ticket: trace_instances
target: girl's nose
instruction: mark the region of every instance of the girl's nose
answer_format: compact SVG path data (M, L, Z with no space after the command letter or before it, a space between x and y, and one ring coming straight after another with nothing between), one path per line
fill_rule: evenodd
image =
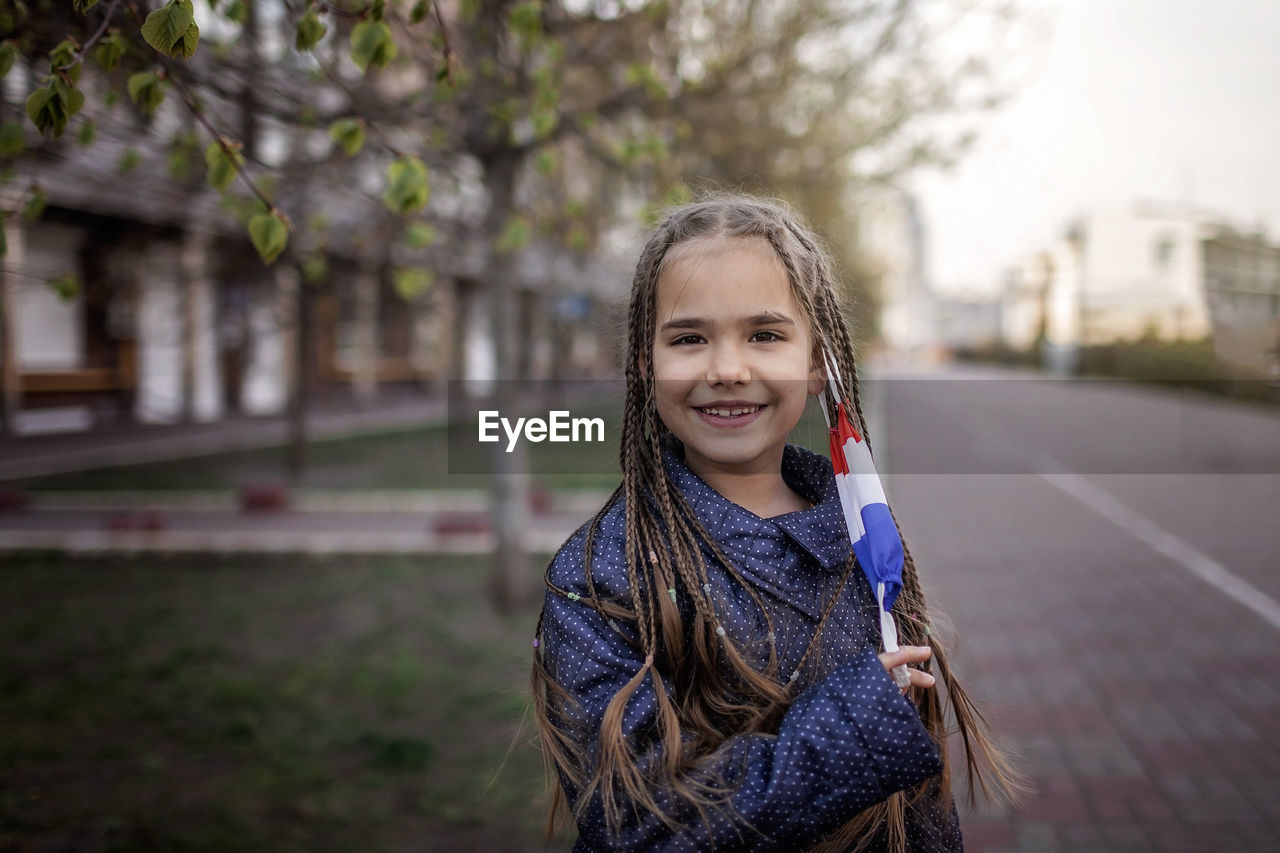
M707 380L708 384L734 384L748 382L752 376L745 354L736 346L727 344L714 347L708 367Z

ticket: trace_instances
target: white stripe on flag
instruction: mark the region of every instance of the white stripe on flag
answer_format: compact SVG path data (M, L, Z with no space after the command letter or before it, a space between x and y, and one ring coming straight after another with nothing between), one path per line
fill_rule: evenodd
M858 508L874 503L888 503L865 441L861 442L850 440L845 443L844 452L850 471L852 494L858 499Z

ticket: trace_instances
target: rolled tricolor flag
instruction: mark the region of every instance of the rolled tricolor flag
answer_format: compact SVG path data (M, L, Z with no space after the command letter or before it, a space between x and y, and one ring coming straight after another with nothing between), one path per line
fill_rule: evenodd
M890 612L894 601L902 588L901 576L904 559L902 542L890 511L866 441L854 429L838 391L840 377L832 359L824 352L832 399L836 401L835 425L825 406L821 406L830 436L832 462L845 521L856 558L868 580L878 602L883 645L886 652L895 652L899 649L896 625ZM893 670L895 681L901 688L909 685L909 674L904 663Z

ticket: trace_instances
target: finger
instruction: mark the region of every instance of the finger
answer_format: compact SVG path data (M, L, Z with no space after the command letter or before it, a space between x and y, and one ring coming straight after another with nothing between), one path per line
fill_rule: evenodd
M900 688L903 694L907 693L910 688L915 687L925 689L933 687L936 683L935 677L920 670L913 669L909 669L910 682L909 686L905 688Z
M900 665L921 662L931 658L931 648L927 646L902 646L898 651L882 653L878 656L884 663L887 670Z

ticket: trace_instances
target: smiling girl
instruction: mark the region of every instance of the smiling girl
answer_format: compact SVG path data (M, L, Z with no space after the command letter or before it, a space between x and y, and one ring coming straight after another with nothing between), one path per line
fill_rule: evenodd
M575 850L962 850L963 846L949 781L943 710L928 663L936 662L966 747L969 779L1013 797L1019 780L979 727L977 712L946 664L910 554L906 554L902 589L893 606L905 645L882 654L877 602L852 552L830 460L786 442L811 396L825 392L824 355L851 384L844 388L864 434L851 339L841 317L831 266L811 231L781 205L731 198L675 208L653 233L639 259L630 301L622 462L623 482L594 518L565 543L548 568L533 671L534 702L544 751L559 780L552 816L566 802L580 832ZM909 682L898 688L888 671L909 663Z

